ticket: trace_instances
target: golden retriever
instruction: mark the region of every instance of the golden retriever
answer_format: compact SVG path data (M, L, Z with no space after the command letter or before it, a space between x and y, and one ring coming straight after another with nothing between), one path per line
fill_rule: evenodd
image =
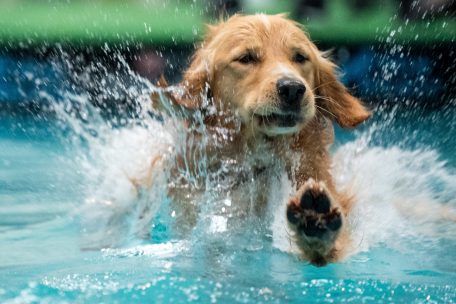
M206 168L210 171L220 170L220 160L228 158L234 162L248 168L248 178L243 177L246 172L224 170L226 175L232 175L236 181L230 183L227 191L238 206L246 205L253 199L255 212L261 217L269 196L268 189L276 170L286 171L297 192L288 200L286 218L293 241L300 251L302 258L318 266L340 260L350 247L350 235L345 223L354 201L353 194L336 190L330 171L331 162L328 148L333 140L332 120L345 128L353 128L367 119L370 114L359 100L350 94L337 78L335 65L311 41L300 25L290 20L284 15L270 15L258 14L250 16L236 15L221 23L209 26L204 40L196 52L179 85L181 92L170 91L166 94L172 105L165 106L157 94L152 94L153 105L169 112L179 112L183 115L189 134L194 134L192 143L187 143L172 172L178 172L183 166L189 175L197 176L198 157L205 155ZM173 183L168 191L180 207L179 225L191 227L195 224L198 207L194 204L203 187L182 177L180 184ZM210 135L206 141L202 141L201 127ZM248 182L248 190L241 185ZM198 112L199 118L192 114Z

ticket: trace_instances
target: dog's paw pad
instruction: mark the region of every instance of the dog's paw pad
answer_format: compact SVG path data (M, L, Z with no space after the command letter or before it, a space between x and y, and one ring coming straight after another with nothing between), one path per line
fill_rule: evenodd
M324 189L314 187L308 189L297 199L291 200L287 208L287 218L289 223L295 226L297 231L304 234L308 237L318 238L322 238L326 235L337 232L342 227L342 217L340 212L337 207L332 207L331 199Z

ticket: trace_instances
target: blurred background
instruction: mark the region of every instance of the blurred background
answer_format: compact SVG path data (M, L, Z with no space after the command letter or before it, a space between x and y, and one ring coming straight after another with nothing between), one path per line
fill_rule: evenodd
M187 66L196 41L204 35L204 24L217 21L220 17L238 12L245 13L265 12L270 13L288 12L291 17L305 25L311 37L322 50L331 49L335 61L340 65L343 82L369 103L414 104L435 107L455 102L455 77L456 2L452 0L263 0L133 0L127 1L105 0L92 1L80 0L1 0L0 5L0 107L9 111L26 110L39 110L63 91L80 90L88 94L93 103L105 108L123 111L128 103L128 90L138 80L131 74L138 74L151 82L164 73L171 83L178 81L182 70Z

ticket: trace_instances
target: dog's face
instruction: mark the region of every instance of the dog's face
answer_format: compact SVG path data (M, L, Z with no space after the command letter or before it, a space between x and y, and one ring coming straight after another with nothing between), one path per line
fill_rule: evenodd
M209 27L209 31L203 45L197 52L190 67L184 77L184 85L188 91L187 99L181 103L189 107L200 107L200 96L209 89L219 109L234 109L239 113L244 125L257 132L272 136L297 133L319 112L336 120L344 127L354 126L367 118L368 114L357 99L350 95L342 84L338 82L334 72L334 65L323 56L302 30L293 22L280 15L270 16L261 14L252 16L235 16L216 26Z
M315 96L313 92L315 85L315 54L309 41L302 31L291 22L283 18L276 16L259 15L252 17L243 17L233 18L224 24L222 30L213 41L217 45L217 51L213 53L215 65L213 84L214 95L218 97L223 101L235 106L245 124L268 135L274 135L294 133L300 130L315 114Z

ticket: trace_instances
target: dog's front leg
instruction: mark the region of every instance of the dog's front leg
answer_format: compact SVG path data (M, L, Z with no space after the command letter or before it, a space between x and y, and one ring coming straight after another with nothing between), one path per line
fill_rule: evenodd
M287 214L288 225L293 234L294 241L300 250L303 258L318 266L322 266L340 259L351 245L346 222L346 216L348 211L348 207L351 203L351 198L332 189L331 185L309 178L300 188L294 197L289 200L287 207Z

